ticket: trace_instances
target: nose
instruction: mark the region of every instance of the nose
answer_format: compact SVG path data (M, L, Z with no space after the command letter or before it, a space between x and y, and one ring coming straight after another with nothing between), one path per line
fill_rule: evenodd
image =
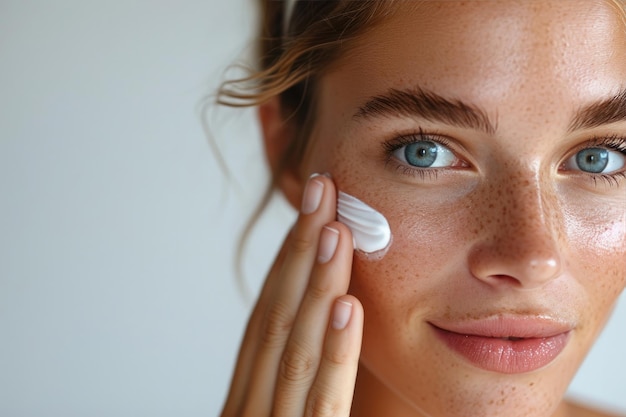
M495 288L533 289L542 287L559 275L562 269L561 248L559 238L562 223L554 191L546 187L542 187L538 180L523 180L517 177L515 180L501 181L481 196L481 203L475 204L477 215L482 217L483 229L479 231L478 238L470 250L468 262L471 273L477 279Z

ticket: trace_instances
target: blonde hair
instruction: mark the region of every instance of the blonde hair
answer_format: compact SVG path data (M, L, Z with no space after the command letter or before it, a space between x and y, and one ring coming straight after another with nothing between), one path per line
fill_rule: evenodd
M257 68L245 77L223 82L217 93L217 104L233 107L247 107L260 105L275 97L279 98L283 118L298 127L295 134L276 167L272 167L270 182L257 207L248 221L240 237L235 264L237 281L243 293L247 295L247 288L243 283L242 262L244 247L253 228L271 200L276 188L277 179L286 169L297 165L303 157L315 118L315 94L317 81L339 56L344 53L352 41L389 13L390 5L396 0L336 0L296 1L290 17L286 22L285 10L287 1L260 0L261 24L257 47Z
M373 27L375 22L388 13L393 0L366 0L296 1L287 25L285 21L286 1L260 0L262 14L260 34L257 47L258 52L256 72L244 78L224 81L218 92L217 104L233 107L246 107L259 105L275 97L279 97L284 119L295 123L298 127L292 146L283 154L283 162L273 174L275 178L285 166L301 159L314 118L315 85L320 76L336 59L362 32Z

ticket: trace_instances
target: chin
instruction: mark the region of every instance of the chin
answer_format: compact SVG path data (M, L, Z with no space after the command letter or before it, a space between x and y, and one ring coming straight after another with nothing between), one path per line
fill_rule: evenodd
M370 354L366 349L361 366L382 384L400 402L404 402L407 409L412 409L415 415L427 417L435 416L458 417L478 416L485 417L543 417L552 416L561 404L565 392L574 373L572 369L576 367L564 358L542 369L527 373L505 374L477 368L472 365L444 359L445 354L424 360L414 360L410 367L399 363L390 363L382 358L369 358Z

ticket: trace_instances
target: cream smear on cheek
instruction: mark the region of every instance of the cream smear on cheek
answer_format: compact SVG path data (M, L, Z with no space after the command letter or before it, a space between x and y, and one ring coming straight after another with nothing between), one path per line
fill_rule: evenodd
M355 250L364 254L373 259L381 258L385 254L391 243L391 233L388 221L383 215L368 205L356 198L339 190L337 204L337 219L349 227L353 236Z

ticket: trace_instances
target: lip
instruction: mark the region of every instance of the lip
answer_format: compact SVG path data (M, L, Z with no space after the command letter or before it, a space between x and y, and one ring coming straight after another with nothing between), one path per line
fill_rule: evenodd
M544 317L513 317L495 316L486 319L463 322L449 322L441 323L429 322L438 338L449 348L462 356L477 367L490 371L507 374L513 374L531 372L549 364L561 353L567 344L573 326Z

